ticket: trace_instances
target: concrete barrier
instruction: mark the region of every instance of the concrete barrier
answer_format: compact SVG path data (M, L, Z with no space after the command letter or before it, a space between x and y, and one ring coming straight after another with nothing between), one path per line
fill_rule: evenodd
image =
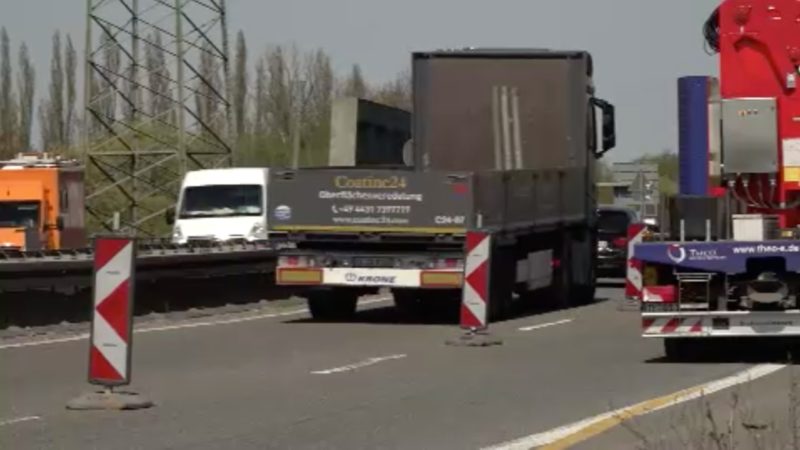
M344 97L333 101L331 116L331 129L329 165L343 167L368 164L411 165L411 160L404 161L404 149L411 136L411 113L405 110L354 97Z

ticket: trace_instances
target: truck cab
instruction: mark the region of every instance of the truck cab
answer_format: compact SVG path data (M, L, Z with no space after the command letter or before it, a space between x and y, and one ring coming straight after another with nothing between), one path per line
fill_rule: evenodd
M20 250L53 250L85 246L84 208L83 203L84 194L83 169L76 161L59 159L46 154L32 153L19 155L14 159L0 162L0 248Z
M173 226L172 243L185 244L194 241L205 241L222 242L234 240L258 241L268 239L266 223L268 168L227 168L189 171L183 180L176 209L167 213L167 222Z

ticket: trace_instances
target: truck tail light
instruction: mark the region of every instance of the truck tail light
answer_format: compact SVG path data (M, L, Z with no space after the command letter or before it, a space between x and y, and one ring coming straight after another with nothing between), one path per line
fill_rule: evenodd
M295 267L299 268L304 267L315 267L315 259L302 256L282 256L278 258L278 267Z
M612 242L612 245L617 248L623 249L627 247L628 243L628 239L625 237L617 237L619 238L615 238Z
M463 269L463 259L457 258L443 258L441 259L437 259L432 266L429 266L429 268L434 269Z
M656 286L646 286L643 288L642 301L648 303L675 303L677 298L675 286L669 285L658 285Z
M420 275L420 283L421 287L434 288L460 288L463 282L463 275L461 272L445 271L422 271Z

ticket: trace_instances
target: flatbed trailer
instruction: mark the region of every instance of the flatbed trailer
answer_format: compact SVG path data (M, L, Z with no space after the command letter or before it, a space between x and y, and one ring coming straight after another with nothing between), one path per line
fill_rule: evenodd
M502 317L508 308L512 290L520 295L557 285L543 300L564 306L571 300L593 298L595 279L592 257L596 240L587 225L585 207L575 186L580 184L581 173L518 171L514 173L420 172L409 170L340 169L275 172L270 184L271 230L283 233L297 247L281 251L276 272L277 285L305 286L314 314L325 317L325 307L350 312L357 296L369 293L380 287L392 288L398 307L415 314L431 303L456 303L460 298L465 260L464 239L469 230L480 229L492 234L495 240L492 275L496 289L491 317ZM373 182L372 188L362 187Z

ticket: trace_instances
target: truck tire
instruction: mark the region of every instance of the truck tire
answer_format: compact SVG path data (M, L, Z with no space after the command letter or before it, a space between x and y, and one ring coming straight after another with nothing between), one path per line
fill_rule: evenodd
M514 258L511 249L504 249L494 248L494 254L491 259L490 282L490 295L487 314L489 322L495 322L504 320L510 317L512 308L512 303L516 272L515 266L516 262Z
M449 320L453 318L457 318L460 310L461 291L443 290L405 289L396 289L392 291L395 306L400 315L409 319L430 318L446 318Z
M314 320L327 321L338 321L351 319L355 316L359 294L347 289L331 289L333 290L315 291L311 292L307 298L308 308Z
M400 314L402 316L410 318L418 317L423 314L423 309L421 300L418 293L416 290L406 289L397 289L392 291L394 304L396 309Z
M591 231L587 231L584 238L589 248L582 247L582 254L577 257L590 258L584 267L587 272L584 278L587 282L578 285L575 289L575 295L577 303L581 305L587 305L595 302L597 273L596 269L597 263L597 234Z

